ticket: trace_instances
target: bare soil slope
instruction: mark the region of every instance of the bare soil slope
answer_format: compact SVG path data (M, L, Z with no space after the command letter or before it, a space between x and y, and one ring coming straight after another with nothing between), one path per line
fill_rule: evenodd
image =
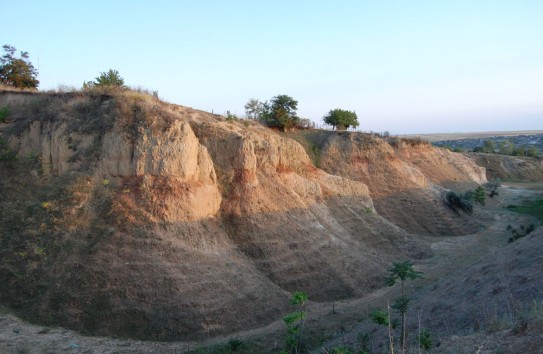
M422 327L429 329L435 346L428 353L538 353L542 345L543 306L540 291L543 286L541 274L542 258L538 253L543 243L542 229L538 229L528 236L508 245L506 224L518 225L533 222L532 218L509 211L503 206L543 195L543 190L540 184L535 186L519 185L506 185L499 199L493 200L480 213L492 213L495 217L488 220L487 227L478 234L450 237L430 238L435 253L433 257L415 262L417 268L424 271L425 278L408 285L408 292L412 298L409 322L412 342L418 329L418 315L420 311ZM70 351L79 351L91 353L147 353L151 352L172 353L205 351L214 352L208 345L224 345L232 336L243 339L247 343L258 341L263 344L255 352L268 352L282 344L285 328L280 319L266 327L209 340L203 343L187 342L164 343L114 339L102 337L86 337L64 329L29 325L0 307L0 352L11 353L23 352L34 353ZM371 333L371 353L386 351L386 330L380 331L368 320L370 311L386 306L386 300L395 298L397 289L386 287L361 298L328 303L309 303L305 340L315 346L315 353L323 353L323 346L331 352L336 346L347 345L352 349L361 348L360 334ZM409 352L418 353L417 345L412 345ZM336 336L324 343L319 342L332 334Z
M28 320L68 327L87 334L164 340L204 338L271 323L287 311L289 291L304 290L316 301L332 301L365 295L381 286L380 280L391 260L399 258L421 259L432 255L429 245L408 231L433 231L433 224L449 225L470 219L448 212L441 206L439 181L446 177L432 176L429 166L412 163L409 154L398 152L384 141L372 140L366 145L356 144L336 134L323 150L322 169L316 168L300 144L253 122L228 121L217 115L164 103L138 92L126 91L118 93L76 93L70 94L0 93L0 106L7 106L10 112L7 123L0 125L2 157L0 164L0 283L0 300ZM479 168L468 163L462 168L451 169L446 178L475 183L483 181ZM412 202L392 195L400 191L415 192L416 208L405 208ZM469 222L454 232L466 232L476 224ZM449 164L447 158L434 160L436 168ZM433 216L421 219L419 214L429 212ZM428 154L437 154L428 146Z

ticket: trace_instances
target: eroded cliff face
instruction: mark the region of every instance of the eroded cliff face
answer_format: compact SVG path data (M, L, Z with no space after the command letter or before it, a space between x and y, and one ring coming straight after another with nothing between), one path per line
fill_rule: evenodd
M68 326L87 333L155 339L193 338L230 332L272 322L288 309L288 292L304 289L314 301L330 301L362 295L379 287L391 260L426 257L431 253L429 247L408 231L423 231L448 218L445 210L427 219L416 219L421 210L405 208L404 203L428 203L428 208L441 210L437 183L448 177L481 182L480 170L461 159L443 175L431 174L433 169L448 165L458 157L430 149L394 148L385 141L357 135L332 134L322 149L322 169L315 167L300 144L253 122L227 121L220 116L160 102L147 96L131 92L115 96L75 94L54 95L38 94L31 95L1 94L0 106L8 105L11 119L0 130L18 159L1 162L3 227L0 280L7 285L1 293L1 300L19 308L22 314L39 321Z
M461 154L452 152L447 149L436 148L428 143L409 143L399 140L395 144L395 150L397 157L406 163L416 166L432 183L448 188L453 188L460 187L464 184L482 184L487 182L485 168L477 165L474 160Z
M485 170L463 155L432 147L429 143L421 141L412 141L393 138L385 139L370 135L346 132L308 132L305 137L319 150L319 162L322 169L331 174L338 175L363 183L369 187L370 195L379 214L393 223L410 232L420 234L438 235L465 234L477 230L477 225L466 220L459 223L457 215L446 208L443 202L444 188L458 189L462 190L486 182Z

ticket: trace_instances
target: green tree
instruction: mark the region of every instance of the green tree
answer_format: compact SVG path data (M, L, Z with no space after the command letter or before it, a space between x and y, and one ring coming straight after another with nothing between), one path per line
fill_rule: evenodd
M400 313L402 319L401 322L401 342L402 352L405 353L407 332L406 329L406 315L410 299L406 296L404 284L408 280L414 280L418 278L422 278L423 273L414 269L412 264L408 261L398 263L393 263L393 268L387 271L391 274L386 279L386 285L391 286L395 285L399 281L401 285L401 296L395 300L395 304L391 307Z
M505 141L501 141L498 145L498 150L500 154L507 155L513 155L515 148L514 144L509 140L503 140Z
M355 127L359 126L359 124L356 113L351 111L340 109L334 109L329 111L328 115L324 116L323 119L326 124L332 125L335 129L342 130L348 129L350 126Z
M278 128L282 131L287 131L297 125L299 118L296 114L298 101L287 95L277 95L270 100L270 103L265 102L262 106L262 113L260 117L268 126Z
M495 153L495 145L494 141L490 140L485 140L481 151L485 153Z
M538 157L538 151L534 146L528 147L526 144L522 146L514 149L513 154L515 156L535 157Z
M247 118L255 120L259 119L260 116L263 110L263 105L258 99L252 98L248 100L248 101L244 106Z
M533 146L531 147L529 147L526 151L526 156L531 157L538 157L539 155L539 153L537 149Z
M17 88L27 88L36 89L39 84L37 77L38 73L37 70L29 60L29 56L28 52L22 52L21 50L19 57L15 56L16 50L13 46L8 45L4 45L3 48L6 53L0 58L0 83L9 86Z
M86 82L83 84L83 88L102 87L119 87L124 88L124 79L122 78L117 70L110 69L109 71L105 72L101 72L99 76L93 81Z

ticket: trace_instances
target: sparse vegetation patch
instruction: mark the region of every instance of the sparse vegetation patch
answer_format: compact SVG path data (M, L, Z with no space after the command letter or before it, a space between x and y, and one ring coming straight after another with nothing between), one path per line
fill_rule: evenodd
M0 123L5 123L10 112L7 106L3 107L0 107Z
M543 220L543 198L539 198L534 200L526 202L521 205L511 205L507 206L508 209L518 213L528 214Z

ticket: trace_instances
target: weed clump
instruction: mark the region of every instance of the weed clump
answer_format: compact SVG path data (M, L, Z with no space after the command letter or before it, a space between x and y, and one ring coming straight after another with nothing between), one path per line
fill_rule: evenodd
M5 107L1 107L0 110L0 123L5 123L10 112L7 106Z
M512 236L508 239L508 243L512 243L518 239L523 237L529 234L536 229L535 225L532 223L526 227L523 225L520 226L519 230L516 229L510 225L507 226L507 230L511 232Z
M0 135L0 161L11 161L16 159L16 152L9 147L8 145Z

